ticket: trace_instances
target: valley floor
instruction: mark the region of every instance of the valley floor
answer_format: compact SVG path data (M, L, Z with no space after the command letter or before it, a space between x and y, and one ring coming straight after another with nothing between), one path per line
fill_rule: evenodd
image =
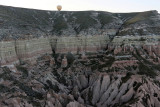
M16 66L18 72L12 72L9 68L5 67L0 67L0 103L1 107L159 107L160 103L160 79L157 72L152 70L146 71L149 68L145 68L147 64L138 60L135 65L131 63L127 65L120 66L120 63L117 67L115 63L118 56L109 55L106 51L98 54L88 53L81 55L74 55L70 53L65 55L61 54L49 55L47 54L40 57L36 60L36 64L24 63ZM150 72L147 74L143 73L145 72Z

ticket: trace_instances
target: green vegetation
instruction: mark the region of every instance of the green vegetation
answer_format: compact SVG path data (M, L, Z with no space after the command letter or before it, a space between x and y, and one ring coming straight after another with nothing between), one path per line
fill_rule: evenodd
M141 36L140 41L146 41L146 39L142 37Z
M11 90L9 88L1 84L0 85L0 93L10 92L9 91Z
M79 24L79 26L74 28L74 29L77 33L77 34L81 31L85 29L89 29L88 28L93 26L98 22L96 20L91 17L91 13L93 12L90 11L87 11L83 12L75 12L70 16L68 21L70 22L74 22L75 24Z
M105 64L98 65L100 66L97 68L101 69L105 67L112 67L110 66L114 63L115 59L114 57L110 56L106 58L109 60L105 62Z
M57 77L58 82L67 86L68 85L65 77L65 74L61 75L58 73L57 69L53 69L52 74L53 72L53 75ZM64 70L64 72L65 72L65 71Z
M93 94L93 90L92 92L91 88L89 88L88 97L90 104L92 104Z
M66 29L67 29L68 25L67 27L67 22L64 20L63 15L61 15L55 19L55 22L53 26L53 31L59 34L61 34L61 30Z
M133 104L135 103L140 100L138 98L134 98L134 96L132 96L132 98L126 103Z
M28 95L26 96L34 97L41 100L42 98L43 100L43 94L35 91L30 87L25 85L22 83L16 80L14 82L15 86L16 85Z
M100 65L98 61L96 60L91 60L91 65L90 63L91 67L92 71L93 71L99 68Z
M134 98L134 96L132 96L132 98L128 101L124 103L121 104L117 103L112 107L132 107L127 104L133 104L137 102L138 101L140 100L138 98Z
M153 25L155 23L151 18L151 17L156 15L155 12L156 11L145 11L147 12L143 12L127 13L116 13L113 15L120 18L122 18L120 19L124 21L123 26L124 28L127 27L132 24L138 23L141 24L138 22L142 22L145 23L149 25ZM120 31L117 35L121 36L126 35L133 35L137 34L142 35L146 35L147 32L142 29L133 29L135 30L131 29L129 29L125 31ZM154 33L154 34L158 32L158 29L156 27L152 29L149 27L150 28L146 28L148 32L150 32Z
M111 67L111 66L115 60L115 58L111 56L107 57L105 57L102 55L99 55L95 56L88 56L88 59L90 59L90 62L88 63L85 61L81 61L82 64L86 66L91 66L92 71L96 70L97 68L100 72L104 67ZM99 60L103 62L104 62L104 64L100 64L99 61ZM107 61L103 60L106 59L107 59Z
M88 65L87 63L86 65L87 61L80 61L81 64L88 66Z
M28 75L28 71L27 68L20 65L18 65L16 66L17 70L18 70L22 72L23 72L23 77L28 77L29 73Z
M142 63L139 63L139 70L138 74L142 75L146 75L154 78L154 77L158 75L153 71L153 69L151 67L147 66Z
M41 107L41 106L40 102L39 102L30 96L27 96L19 95L17 96L11 96L14 97L18 97L24 99L26 99L29 103L33 105L33 107Z
M104 68L107 67L112 67L110 66L114 63L115 59L115 58L111 56L107 56L109 57L102 55L96 55L98 56L93 55L95 56L89 55L86 57L90 60L88 62L86 61L80 61L80 63L86 66L87 66L91 67L92 71L99 70L101 72L105 72L101 70ZM99 63L99 61L103 62L103 64Z
M3 67L3 70L4 72L0 74L0 78L4 78L2 79L7 80L13 81L14 79L12 75L10 75L11 72L9 68L5 67Z
M70 67L72 63L73 63L75 59L74 55L70 52L68 52L66 56L68 63L69 68Z
M39 28L40 25L45 26L49 24L49 16L46 11L38 10L34 11L36 10L30 9L20 8L16 8L4 6L0 6L0 13L3 19L10 21L10 23L7 23L13 26L17 26L21 29L25 28L25 30L28 26L35 27Z
M53 89L57 94L60 90L58 86L57 85L53 85L51 81L49 80L46 81L49 86L49 88Z
M138 74L142 75L146 75L155 78L153 77L157 76L156 71L155 73L154 69L158 69L159 70L160 69L159 65L156 65L146 59L142 57L136 48L135 47L136 51L136 54L132 53L135 58L139 60L139 68L138 66L139 70Z
M137 89L143 84L139 82L140 83L134 82L133 86L135 91L139 90Z
M138 13L132 18L126 21L125 24L126 25L132 24L140 21L149 19L150 16L153 16L153 12L152 11L148 11L146 12L142 12Z
M154 80L154 83L160 87L160 81L156 80Z
M132 71L132 67L130 66L128 66L124 68L128 71Z
M100 64L98 60L91 59L93 60L90 59L90 64L86 66L91 66L91 68L93 71L97 69L101 71L104 67L111 67L111 66L115 60L115 58L111 56L108 57L104 57L109 60L105 61L105 63L104 64ZM95 58L99 58L99 60L103 61L104 63L104 58L102 57L97 57ZM102 59L103 60L101 60L101 59Z
M105 25L112 22L113 21L113 17L110 13L110 15L105 13L106 12L100 12L98 16L98 18L100 21L102 26L100 27L103 28L104 26Z
M122 82L122 83L126 83L131 77L133 74L134 73L128 72L125 77L123 77L121 78Z

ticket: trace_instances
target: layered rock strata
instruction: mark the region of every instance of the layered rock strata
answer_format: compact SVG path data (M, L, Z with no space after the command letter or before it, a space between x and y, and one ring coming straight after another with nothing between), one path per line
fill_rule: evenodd
M114 51L114 55L122 54L129 55L134 49L133 45L137 47L139 50L142 48L148 52L145 56L152 56L159 59L159 37L160 33L158 29L160 25L160 14L156 11L150 11L135 13L115 13L90 11L80 12L64 12L46 11L18 8L4 6L0 6L0 27L1 25L0 34L1 46L0 55L0 61L1 65L8 65L33 59L43 54L48 53L66 53L71 52L75 54L81 54L85 52L97 52L106 49ZM150 57L149 60L153 60ZM141 54L144 52L140 52ZM30 62L34 62L34 60Z
M1 66L13 64L18 63L21 61L25 61L27 60L31 62L35 60L34 59L38 57L43 54L48 53L52 54L52 50L49 42L47 38L41 38L37 39L24 40L10 41L6 41L0 42L1 43L0 48L1 46L0 51L0 56L1 60L0 58L1 63L0 61Z
M160 103L160 55L160 45L159 41L160 30L160 17L157 11L151 11L135 13L115 13L90 11L82 12L62 12L44 11L28 9L22 9L10 7L0 6L0 41L0 99L0 105L3 107L60 107L119 107L159 107Z
M133 65L137 65L137 59L133 58L132 57L132 53L137 54L135 48L138 49L139 54L140 54L144 57L149 57L146 59L154 63L160 63L160 57L159 59L160 49L159 40L160 37L158 35L153 37L149 36L142 36L132 37L128 38L128 36L115 37L111 42L109 38L107 35L101 35L99 36L91 36L85 37L87 36L73 37L48 37L43 37L36 39L21 40L11 41L6 41L0 42L1 44L0 52L1 58L1 66L8 65L12 65L21 62L26 62L28 61L34 63L34 60L38 57L44 54L60 53L63 54L70 52L74 54L83 54L89 52L95 53L98 52L105 50L106 51L113 51L113 53L118 60L112 65L114 67L121 65L119 66L128 66L125 64ZM125 58L125 61L121 60L119 61L118 59L122 59ZM152 57L158 61L153 61ZM130 58L127 61L126 58ZM143 37L143 42L142 40Z
M102 50L106 47L107 41L109 41L109 40L108 36L104 36L100 35L102 36L92 36L88 37L84 36L76 37L55 37L47 38L42 37L37 39L21 40L11 41L4 41L0 42L0 63L3 67L3 65L8 65L16 63L25 61L29 61L33 63L32 61L33 61L38 57L44 54L50 54L54 53L51 51L55 51L55 53L66 53L71 52L75 54L85 52L96 52Z

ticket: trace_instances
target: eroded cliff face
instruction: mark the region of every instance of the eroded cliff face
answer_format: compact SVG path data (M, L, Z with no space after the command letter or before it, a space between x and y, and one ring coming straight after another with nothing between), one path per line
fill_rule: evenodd
M0 103L2 107L10 106L17 107L66 107L118 107L124 106L129 107L159 107L160 101L160 54L160 17L157 11L151 11L135 13L115 13L91 11L79 12L64 12L44 11L28 9L22 9L10 7L0 6L0 77L0 96L2 96Z
M142 72L140 67L134 67L130 65L124 66L124 68L118 67L117 66L118 70L111 67L115 59L111 56L106 53L100 54L87 54L85 59L80 58L72 60L73 62L65 66L60 66L65 63L58 63L59 58L53 57L50 55L44 55L36 59L37 64L31 65L26 63L22 65L16 65L17 70L16 74L10 70L6 67L0 67L0 94L2 98L0 101L0 105L3 107L10 106L17 107L17 106L21 107L25 106L26 107L95 107L93 106L102 107L119 107L123 106L128 107L149 107L153 106L155 107L159 107L160 101L160 78L152 73L155 71L145 71L146 66L143 66L144 72L148 72L151 74L141 74L137 72ZM68 56L67 54L66 58L71 60L71 56L74 57L74 55ZM107 66L109 69L105 70ZM140 63L142 61L137 61Z
M38 57L44 54L52 54L53 52L58 53L66 53L70 52L74 54L81 54L84 52L92 52L94 53L102 50L106 48L107 42L109 42L109 38L108 36L98 35L96 36L88 36L70 37L45 37L47 38L42 37L37 39L19 40L6 41L0 42L1 43L0 47L0 62L1 66L10 65L26 62L32 62L34 65L34 60Z
M8 65L12 65L24 61L29 61L31 62L35 60L33 59L35 59L41 55L47 53L51 54L52 52L52 51L48 38L41 38L37 39L23 40L9 41L5 41L1 42L0 50L1 60L0 58L1 62L0 61L1 65L1 66Z
M19 62L23 63L24 62L32 62L34 65L34 60L38 57L44 54L52 54L53 52L58 53L64 54L70 52L74 54L81 54L89 52L96 53L105 50L105 51L109 51L113 50L113 54L114 54L116 58L123 57L132 57L132 53L136 53L135 48L137 48L140 54L143 55L149 59L147 60L153 59L148 57L152 57L159 59L154 63L158 63L160 62L159 58L160 50L159 40L160 36L140 36L132 37L124 36L120 37L118 36L113 39L111 43L110 40L108 36L104 36L100 35L101 36L92 36L88 37L84 36L76 37L59 37L43 38L24 40L9 41L5 41L1 42L0 55L1 53L1 66L8 65L18 64ZM136 65L137 60L129 60L125 63L127 63L131 62L134 66L134 61ZM125 61L117 61L117 63L122 63L124 65Z
M121 51L125 53L127 48L134 50L133 49L133 45L140 47L144 47L150 54L157 54L160 52L152 52L150 47L159 48L159 35L160 17L157 11L151 11L136 13L120 13L98 12L94 11L76 12L65 12L43 11L37 10L16 8L3 6L0 6L1 11L0 12L1 29L0 32L1 46L0 51L1 65L7 65L20 62L32 60L36 59L39 56L46 53L66 53L71 52L75 54L81 54L85 52L95 52L101 51L107 48L110 50L114 48L114 55Z

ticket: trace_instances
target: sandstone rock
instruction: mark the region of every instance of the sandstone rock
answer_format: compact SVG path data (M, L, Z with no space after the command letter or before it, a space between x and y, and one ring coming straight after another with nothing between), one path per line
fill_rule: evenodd
M109 75L104 75L103 78L101 85L100 96L104 95L103 94L107 89L110 83L110 79Z
M70 102L69 105L68 103L66 107L86 107L84 106L83 105L78 103L79 102L74 101L76 102Z
M124 95L121 97L121 101L122 103L125 102L129 101L132 97L134 93L134 92L133 88L130 88L128 92Z
M95 105L99 99L100 97L100 88L101 82L100 84L100 79L99 79L96 81L95 82L93 85L93 93L92 98L93 96L92 103L94 105ZM98 77L101 78L101 76Z
M79 103L84 104L84 100L80 97L79 96L78 101Z
M83 60L87 59L86 54L85 56L85 52L83 52L81 56L81 57Z
M78 78L79 81L82 88L86 88L88 86L88 82L86 77L84 75L80 75Z
M159 65L160 61L159 57L160 51L159 35L160 19L158 12L154 11L135 13L122 13L115 13L90 11L86 12L65 12L59 13L51 11L40 11L29 9L30 10L1 6L0 7L1 22L0 37L0 87L0 105L3 107L24 107L40 106L47 107L91 107L95 106L100 107L114 107L123 106L142 107L151 106L159 107L160 103L159 70ZM64 57L68 52L76 56L82 53L81 58L76 57L72 64L69 63L71 59ZM27 72L23 67L20 70L15 67L20 64L27 68ZM139 21L139 16L143 17ZM89 19L84 21L83 18ZM16 18L16 21L11 20ZM105 20L109 18L110 20Z
M64 58L62 60L61 67L63 68L67 67L68 64L66 56L64 56Z

